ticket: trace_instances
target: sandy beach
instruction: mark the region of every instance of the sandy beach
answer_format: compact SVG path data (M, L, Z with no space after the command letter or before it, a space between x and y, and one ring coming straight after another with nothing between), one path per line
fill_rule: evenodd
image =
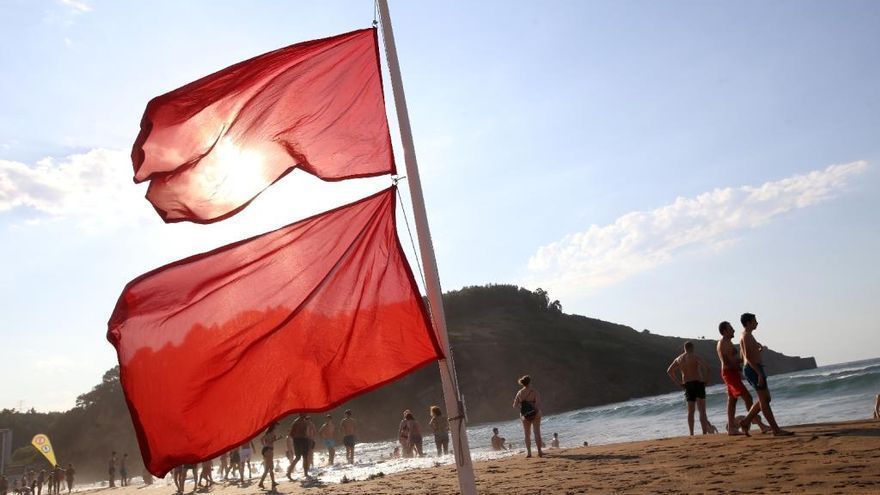
M526 458L519 456L476 463L477 488L480 494L513 495L609 493L785 493L852 494L880 493L880 421L865 420L789 427L797 434L793 437L777 438L755 432L751 438L714 435L683 437L566 449L549 450L544 458ZM281 482L277 493L315 493L339 495L397 494L458 494L456 475L452 466L441 466L341 484ZM221 485L202 491L225 495L263 494L254 481L247 486ZM144 495L144 486L111 489L120 495ZM173 488L161 484L145 489L149 492L173 494Z

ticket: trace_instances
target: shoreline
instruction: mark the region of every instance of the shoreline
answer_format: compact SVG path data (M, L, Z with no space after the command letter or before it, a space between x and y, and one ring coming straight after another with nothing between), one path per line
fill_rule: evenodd
M478 493L483 494L509 495L612 493L822 493L852 494L880 491L880 420L857 420L789 426L793 437L776 437L755 433L750 437L719 434L677 437L562 449L547 449L544 457L527 459L521 454L474 462ZM375 475L373 479L328 484L318 479L307 481L281 481L276 493L317 493L334 495L403 494L409 493L458 494L458 480L453 466L447 464L389 474ZM237 495L269 493L257 487L258 478L242 486L217 484L209 489L199 489L198 493ZM112 490L120 495L138 495L143 490L172 494L174 487L157 479L153 486L136 485ZM85 490L80 493L110 489L103 487Z

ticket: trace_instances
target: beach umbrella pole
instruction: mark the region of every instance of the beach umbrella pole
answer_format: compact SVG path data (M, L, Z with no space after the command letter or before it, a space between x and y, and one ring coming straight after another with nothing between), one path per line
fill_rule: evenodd
M407 177L412 203L417 234L432 322L445 355L445 359L439 361L440 373L446 411L449 422L461 495L476 495L475 480L466 431L466 423L463 406L454 369L448 336L439 277L435 255L432 244L418 168L411 127L408 114L387 0L377 0L380 17L384 43L403 148Z

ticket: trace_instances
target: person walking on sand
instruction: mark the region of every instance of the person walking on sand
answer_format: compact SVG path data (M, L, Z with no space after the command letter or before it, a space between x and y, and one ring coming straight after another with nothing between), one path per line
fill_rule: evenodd
M287 472L287 476L289 480L293 481L292 474L297 463L302 459L303 472L305 477L309 476L308 472L310 467L309 456L310 447L312 440L309 436L311 420L310 422L305 413L299 413L298 417L292 423L289 434L293 442L294 457L289 466Z
M108 465L109 487L116 487L115 482L116 466L117 462L116 457L116 453L117 452L113 451L109 460Z
M875 404L873 414L873 418L876 419L880 419L880 394L878 394L875 400Z
M672 381L684 389L687 406L687 419L690 435L694 436L694 413L695 405L698 410L700 418L701 430L703 434L708 434L708 423L705 406L705 390L708 380L709 368L707 364L694 353L694 347L692 342L688 341L684 345L684 352L675 359L667 369L667 373ZM681 381L676 376L676 371L681 372Z
M749 428L752 421L759 412L764 414L774 436L790 436L794 433L779 428L770 405L771 397L762 360L762 352L765 348L754 338L753 333L758 324L755 314L745 313L741 316L741 324L745 327L740 343L741 352L745 361L744 375L755 390L758 396L758 402L751 407L746 417L740 424L740 428L745 435L749 436Z
M319 429L318 434L328 453L328 465L333 465L335 456L335 447L336 443L335 436L335 427L332 416L331 414L325 414L325 421Z
M219 458L220 462L219 470L218 475L218 481L225 481L229 470L229 451L222 453Z
M741 369L743 361L732 341L735 332L733 327L728 321L722 321L719 325L719 332L722 337L716 345L716 351L721 364L721 376L727 390L727 412L728 422L727 431L728 435L741 435L739 427L735 420L737 399L741 397L747 411L751 409L753 402L751 395L743 383ZM766 433L770 428L762 423L760 415L756 415L753 423L759 426L762 432Z
M252 464L251 462L254 449L253 440L249 440L242 444L239 450L240 458L240 468L242 476L241 482L244 482L243 475L244 468L247 467L248 471L248 480L252 479Z
M532 458L531 448L530 430L534 430L535 443L538 457L543 457L543 445L540 432L541 414L540 407L541 403L539 393L530 386L531 378L528 374L517 380L522 387L517 393L514 398L513 407L520 410L520 416L524 431L524 436L527 453L526 458Z
M508 450L508 448L505 444L506 440L504 437L500 437L498 427L492 427L493 435L490 440L492 449L495 451Z
M199 475L198 482L198 486L202 486L202 482L204 481L204 487L207 488L214 484L214 481L212 477L213 461L209 459L201 463L201 471Z
M263 473L258 485L260 489L265 489L264 482L267 475L270 475L271 486L271 490L274 490L278 483L276 483L273 469L274 447L274 443L280 438L274 433L277 423L273 423L267 430L261 439L262 448L261 452L264 468Z
M357 426L356 420L352 418L352 411L349 409L344 412L344 417L340 424L340 428L343 434L343 443L346 450L346 457L349 464L354 464L354 449L356 444Z
M429 422L433 432L438 456L444 455L448 454L449 434L449 428L448 421L443 417L442 410L437 405L430 407L430 412L431 418Z

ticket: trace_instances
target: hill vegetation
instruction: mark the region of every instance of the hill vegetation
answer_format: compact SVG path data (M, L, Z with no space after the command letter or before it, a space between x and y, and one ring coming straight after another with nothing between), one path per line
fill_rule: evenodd
M544 290L531 291L508 284L464 288L444 295L450 338L470 423L516 419L517 413L511 406L518 376L530 373L543 398L545 415L559 412L675 391L665 371L672 359L680 353L685 339L663 336L596 319L563 313L560 301L551 301ZM137 443L119 383L118 367L107 371L100 384L78 398L75 407L69 411L45 413L0 410L0 428L12 428L16 449L12 462L17 465L45 463L28 442L35 433L48 433L61 463L74 462L82 479L101 477L110 451L129 452L134 467L138 458ZM423 420L430 405L443 405L438 368L432 364L390 385L351 400L334 413L337 419L345 408L352 408L361 425L360 438L365 441L394 438L401 411L410 407ZM789 357L769 350L765 356L768 373L775 374L817 367L814 358ZM693 340L697 352L712 366L712 377L720 376L712 339Z

